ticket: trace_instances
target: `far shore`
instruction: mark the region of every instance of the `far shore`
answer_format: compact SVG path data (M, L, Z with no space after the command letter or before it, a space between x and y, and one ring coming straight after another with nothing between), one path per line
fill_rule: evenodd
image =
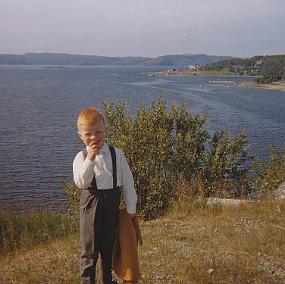
M216 77L242 77L239 75L237 75L233 73L216 71L205 71L195 70L197 71L191 70L180 70L174 69L176 70L170 70L154 72L149 72L145 73L146 76L155 77L155 76L159 77L163 77L165 76L169 77L174 76L187 76ZM257 83L256 81L240 83L240 86L244 87L265 88L263 89L275 90L285 92L285 80L283 81L276 82L265 84ZM241 76L243 77L247 77L256 78L256 76Z
M247 87L254 87L267 89L272 90L282 91L285 92L285 80L283 81L276 82L265 84L263 84L255 82L246 82L241 84L242 86Z

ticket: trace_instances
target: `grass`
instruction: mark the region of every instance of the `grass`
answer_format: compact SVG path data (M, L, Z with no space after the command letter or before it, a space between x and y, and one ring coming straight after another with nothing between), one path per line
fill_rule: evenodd
M33 249L18 251L11 255L0 258L0 267L1 272L0 277L0 283L54 283L79 283L78 273L79 265L78 267L79 247L79 235L75 234L72 234L64 238L54 241L44 245L42 244Z
M22 248L32 248L36 245L46 243L55 239L63 237L73 232L78 231L76 221L76 227L74 224L74 220L70 217L63 214L46 212L40 213L17 214L5 212L0 210L0 255L6 255Z
M208 206L202 201L183 199L173 205L165 217L146 222L140 222L145 245L139 248L141 267L143 278L142 283L260 283L285 283L285 200L277 201L273 200L241 205L236 207ZM0 283L78 283L78 262L80 251L78 231L70 234L64 238L51 241L45 244L41 244L31 249L17 249L12 255L0 257Z

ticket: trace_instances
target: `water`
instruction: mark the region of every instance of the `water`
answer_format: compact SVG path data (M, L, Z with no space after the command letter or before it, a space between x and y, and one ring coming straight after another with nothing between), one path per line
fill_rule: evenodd
M285 140L285 118L284 114L285 98L285 93L254 88L242 88L238 83L251 80L250 78L173 77L156 78L143 76L143 72L150 71L150 68L130 67L85 67L71 66L63 68L47 68L39 66L0 66L0 103L1 107L0 152L0 202L3 206L21 210L27 208L60 210L66 206L66 200L63 193L63 180L72 180L72 161L77 152L82 149L82 145L76 133L76 118L80 110L87 106L99 106L102 101L117 103L122 100L126 100L128 113L135 113L143 102L147 104L152 100L157 100L162 90L168 105L184 103L188 109L194 113L206 113L209 118L207 125L212 132L227 125L233 135L238 134L243 128L248 131L248 139L250 147L250 153L264 159L268 153L268 145L273 144L283 145Z

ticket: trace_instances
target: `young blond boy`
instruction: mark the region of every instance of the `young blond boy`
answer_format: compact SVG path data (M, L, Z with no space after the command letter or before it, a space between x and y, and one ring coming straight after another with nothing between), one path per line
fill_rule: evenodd
M96 275L96 264L100 253L102 268L102 277L101 281L105 284L117 283L112 280L111 267L112 269L112 254L118 219L121 191L122 191L130 218L134 217L136 213L136 208L137 196L134 187L133 177L126 159L121 149L108 146L105 141L108 131L102 114L95 108L90 107L82 110L78 116L77 123L78 133L86 148L78 153L75 158L73 164L73 172L75 184L81 189L80 204L80 238L82 247L82 251L80 261L80 283L95 283Z

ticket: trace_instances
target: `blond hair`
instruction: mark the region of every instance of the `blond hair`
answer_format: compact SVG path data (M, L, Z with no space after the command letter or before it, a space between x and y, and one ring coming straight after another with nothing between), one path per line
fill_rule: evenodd
M104 123L104 118L102 114L99 112L97 108L93 107L88 107L80 111L78 118L77 119L77 127L79 128L80 125L86 125L88 126L93 125L101 121L102 119Z

